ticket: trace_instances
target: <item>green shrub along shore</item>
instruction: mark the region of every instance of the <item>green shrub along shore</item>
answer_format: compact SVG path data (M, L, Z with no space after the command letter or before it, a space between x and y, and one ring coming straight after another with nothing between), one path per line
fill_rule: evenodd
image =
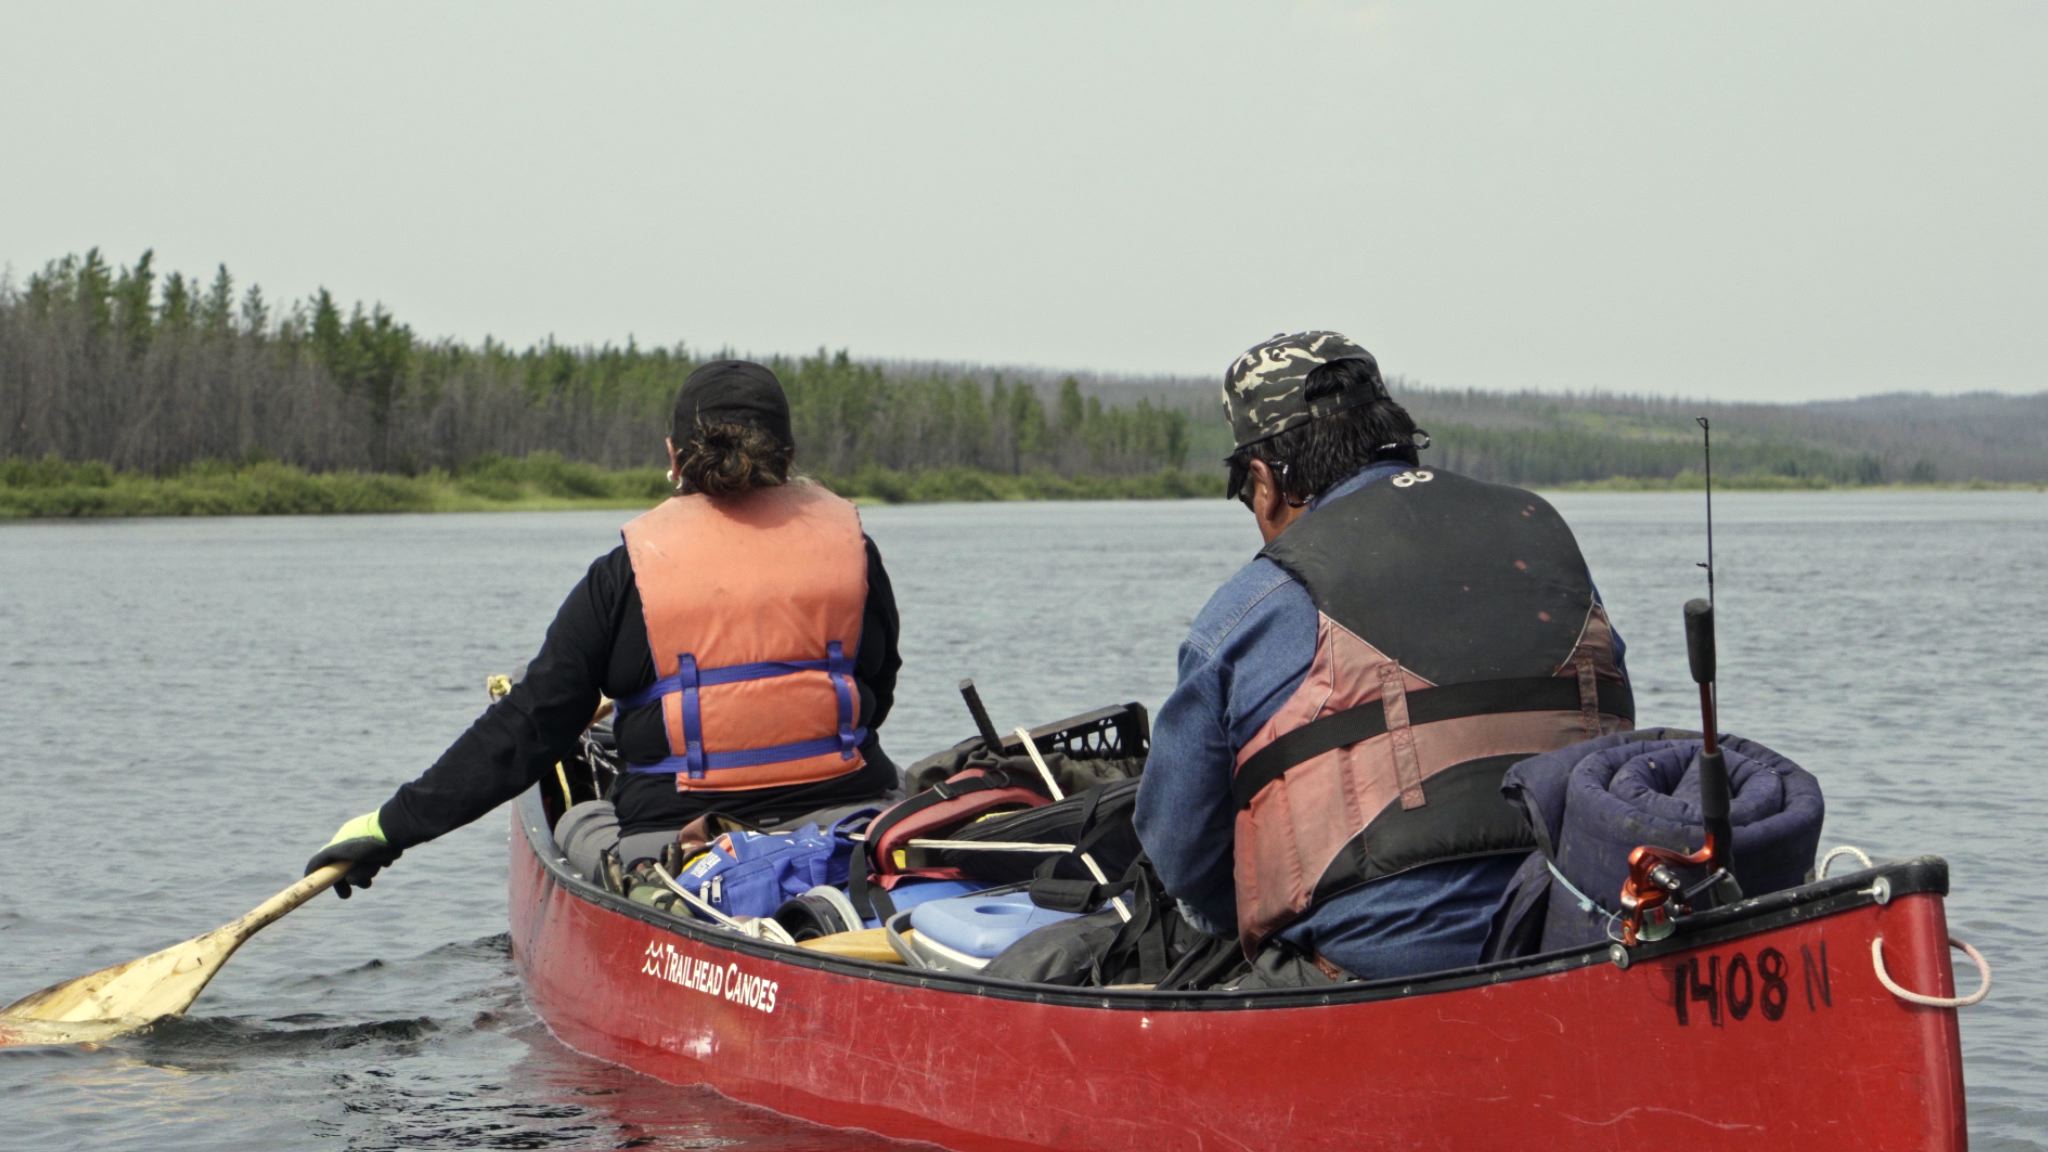
M315 473L271 461L243 464L201 463L164 477L117 471L101 462L65 462L53 458L0 460L0 519L517 511L645 507L667 494L666 478L656 469L610 470L541 453L521 458L488 457L456 473L433 471L414 476L346 471ZM1222 496L1222 469L1212 475L1169 469L1139 476L1064 476L1048 472L1008 474L961 468L903 471L871 467L846 476L818 477L835 491L859 502L887 504L1021 500L1106 500L1214 498ZM1667 478L1617 478L1567 487L1579 491L1698 491L1702 484L1697 473ZM1850 487L1813 479L1758 474L1716 478L1717 487L1732 490L1810 490ZM2000 485L1982 481L1946 488L2040 488L2036 485Z
M488 457L454 473L431 471L415 476L345 471L314 473L273 461L233 465L207 461L163 477L115 470L101 462L65 462L54 458L0 460L0 519L394 513L646 507L667 493L667 481L659 469L610 470L541 453L521 458ZM845 477L822 476L818 479L848 498L875 504L1010 500L1159 499L1222 495L1222 475L1203 476L1172 469L1136 476L1061 476L1046 471L1014 475L959 468L907 472L870 467Z

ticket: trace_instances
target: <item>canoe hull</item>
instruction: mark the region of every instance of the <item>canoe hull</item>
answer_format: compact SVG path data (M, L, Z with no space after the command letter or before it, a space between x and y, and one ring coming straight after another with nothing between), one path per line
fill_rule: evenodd
M513 951L535 1011L570 1047L675 1084L707 1085L730 1097L807 1120L966 1150L1339 1149L1504 1149L1644 1146L1673 1139L1691 1150L1758 1148L1962 1150L1967 1142L1955 1011L1904 1005L1879 985L1870 962L1870 939L1882 934L1888 971L1908 989L1953 994L1941 893L1898 876L1889 902L1843 897L1720 931L1712 942L1648 956L1623 969L1593 954L1398 988L1274 997L1048 992L786 953L725 939L604 895L561 870L531 795L515 815L510 881Z

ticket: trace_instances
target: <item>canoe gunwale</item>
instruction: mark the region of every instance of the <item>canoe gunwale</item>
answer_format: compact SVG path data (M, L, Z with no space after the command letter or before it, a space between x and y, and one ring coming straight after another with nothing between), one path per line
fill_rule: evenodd
M1370 1003L1537 978L1611 961L1609 946L1604 944L1445 971L1418 978L1399 978L1309 989L1180 992L1067 988L966 974L920 970L769 944L630 901L603 889L571 871L555 843L538 786L517 799L513 818L526 837L528 849L552 882L574 898L707 947L782 964L932 991L1034 1003L1149 1012L1259 1010ZM1915 894L1946 896L1950 886L1946 861L1930 855L1884 864L1756 898L1688 918L1669 939L1630 949L1628 966ZM1885 892L1874 882L1887 880Z

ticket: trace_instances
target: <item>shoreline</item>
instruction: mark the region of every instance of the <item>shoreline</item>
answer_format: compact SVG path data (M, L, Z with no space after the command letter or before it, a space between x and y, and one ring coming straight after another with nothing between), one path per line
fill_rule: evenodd
M318 515L607 510L645 509L669 493L664 474L654 469L606 470L543 453L519 459L489 458L457 474L435 471L414 475L344 471L317 473L272 462L237 465L203 463L167 477L121 472L99 463L74 464L53 460L0 460L0 521L274 515ZM1045 472L1006 474L954 468L909 472L867 469L849 476L812 477L841 495L863 505L1056 500L1149 500L1221 496L1222 476L1201 476L1178 470L1123 476L1063 476Z
M612 510L643 509L666 494L665 478L653 469L611 471L538 453L525 459L489 459L457 475L434 471L414 476L356 472L314 473L270 462L242 465L204 464L164 477L118 472L102 464L0 460L0 521L259 515L315 515ZM1094 500L1220 499L1223 477L1173 470L1130 476L1064 476L1048 473L1005 474L955 468L908 472L871 469L845 477L816 477L834 491L862 505ZM1767 475L1716 478L1716 489L1725 492L2048 491L2048 485L1977 481L1937 484L1846 485ZM1618 477L1535 489L1563 493L1700 492L1698 476L1669 478Z
M1953 482L1850 484L1828 482L1814 483L1772 476L1717 477L1714 482L1715 492L1812 493L1946 492L2025 492L2048 493L2048 483L1975 480ZM1531 486L1532 490L1540 492L1644 494L1665 493L1702 493L1704 487L1698 482L1677 482L1660 478L1614 477L1605 480Z

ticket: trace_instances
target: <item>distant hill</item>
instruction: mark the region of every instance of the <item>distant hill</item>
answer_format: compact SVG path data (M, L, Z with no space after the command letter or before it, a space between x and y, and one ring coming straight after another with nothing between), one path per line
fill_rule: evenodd
M1404 388L1395 381L1395 393L1436 437L1447 466L1479 475L1528 483L1590 482L1615 477L1671 479L1699 467L1698 436L1692 417L1705 414L1714 424L1716 468L1725 476L1852 484L1909 483L2048 483L2048 392L2020 395L1979 393L1948 397L1918 393L1788 405L1736 404L1616 395L1499 394Z
M1952 396L1908 392L1795 404L1730 403L1603 393L1494 392L1432 388L1394 377L1389 387L1434 437L1433 460L1483 478L1530 484L1594 483L1619 479L1671 481L1699 469L1698 414L1714 421L1716 475L1785 484L2048 483L2048 392L2025 394L1975 393ZM1190 414L1189 466L1199 469L1229 451L1215 381L1168 377L1076 376L1083 392L1109 403L1132 404L1141 399ZM1062 374L952 366L949 371L1057 388ZM894 363L890 370L909 372L914 366Z

